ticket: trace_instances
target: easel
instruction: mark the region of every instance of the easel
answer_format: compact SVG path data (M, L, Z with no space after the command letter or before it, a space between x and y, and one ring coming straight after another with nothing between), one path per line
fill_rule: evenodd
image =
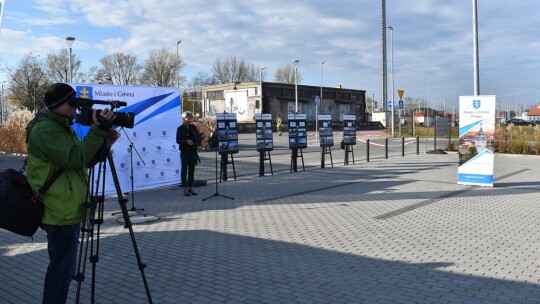
M271 163L270 151L266 150L268 151L261 150L260 152L259 150L260 155L259 162L259 177L261 177L265 175L264 161L268 160L270 165L271 173L273 176L272 161Z
M297 158L301 158L302 160L302 168L304 172L305 170L303 154L303 149L293 148L292 150L291 157L291 161L290 172L297 172ZM300 155L298 155L298 150L300 150Z
M349 163L349 153L353 154L352 155L352 162L354 165L354 156L353 145L351 144L345 144L345 150L344 165L348 165Z
M228 164L232 164L233 172L234 176L234 180L236 180L236 175L234 161L233 155L232 153L224 153L222 155L221 153L220 172L220 183L223 179L223 181L227 181L227 166ZM229 162L228 157L229 154L230 154L231 158Z
M331 147L329 146L325 146L321 147L323 148L321 152L321 168L325 168L325 163L326 165L325 159L325 155L328 154L330 155L332 169L333 167L333 160L331 151Z

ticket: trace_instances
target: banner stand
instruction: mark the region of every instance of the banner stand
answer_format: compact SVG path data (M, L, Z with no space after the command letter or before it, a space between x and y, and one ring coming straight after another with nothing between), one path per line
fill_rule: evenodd
M304 172L305 170L303 154L303 149L294 148L290 150L292 150L291 157L290 173L291 172L297 172L297 159L300 158L302 159L302 168ZM300 151L300 155L298 154L298 150Z
M271 163L270 151L266 151L260 151L259 166L259 177L261 177L265 175L265 172L264 161L268 160L270 165L271 175L273 175L272 162ZM267 152L267 156L266 153L266 152Z
M333 169L333 160L331 151L331 147L329 146L322 146L323 150L321 150L321 168L325 168L326 161L325 160L325 155L328 154L330 155L331 166Z
M234 161L233 154L230 154L231 159L229 162L228 157L229 153L224 153L222 154L221 155L221 160L220 165L221 163L220 170L220 182L221 182L223 178L223 181L227 181L228 178L227 173L227 166L228 164L232 164L232 165L234 180L236 180L236 175Z
M352 158L352 164L356 163L355 162L354 157L353 145L351 144L345 144L345 152L344 161L344 165L348 165L349 163L349 154L351 154Z

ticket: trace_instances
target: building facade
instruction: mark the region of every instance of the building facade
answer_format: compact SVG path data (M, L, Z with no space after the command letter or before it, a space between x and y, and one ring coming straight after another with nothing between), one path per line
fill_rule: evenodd
M298 107L298 113L305 114L308 122L315 122L317 114L331 115L333 122L343 122L343 115L356 115L358 124L367 122L365 95L365 90L344 89L340 87L322 87L322 97L319 108L315 107L315 97L321 95L321 87L317 86L298 85L298 103L296 103L294 84L290 84L266 82L250 82L248 83L235 83L206 86L202 88L203 103L202 108L204 117L213 117L218 113L237 113L238 123L254 123L254 117L256 113L272 114L273 119L279 115L286 120L289 113L294 113Z

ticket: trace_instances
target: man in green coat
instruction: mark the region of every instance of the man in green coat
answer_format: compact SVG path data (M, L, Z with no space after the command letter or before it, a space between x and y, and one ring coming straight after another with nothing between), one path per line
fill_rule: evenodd
M60 167L65 170L41 198L45 206L41 227L47 233L49 261L44 286L43 303L65 303L71 282L76 271L77 248L79 240L80 225L84 209L84 203L87 199L87 167L95 155L104 145L108 148L117 140L118 134L112 127L115 113L107 109L102 110L99 123L93 112L93 124L85 138L81 142L71 127L76 111L74 100L76 94L72 87L64 83L55 83L48 87L43 98L47 108L36 114L36 118L29 123L26 130L28 146L27 177L35 193Z

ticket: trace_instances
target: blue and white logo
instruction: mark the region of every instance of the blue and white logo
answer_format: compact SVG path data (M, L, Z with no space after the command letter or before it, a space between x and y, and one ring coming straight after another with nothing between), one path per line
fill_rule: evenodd
M167 163L170 163L171 159L170 161L170 158L168 158L166 159Z
M148 134L146 135L151 136L151 132L150 131L146 133Z
M143 146L142 149L143 153L144 152L146 151L146 147Z
M162 133L164 136L168 133L166 131L162 131Z
M157 163L155 162L157 161L153 160L150 162L154 165Z
M149 174L147 172L145 175L146 178L149 178Z
M475 109L479 109L481 106L481 100L473 100L473 108Z
M141 163L140 161L136 161L138 162L136 163L138 167L142 164Z
M161 146L157 146L157 150L160 151L161 150Z
M124 168L125 166L124 162L123 164L122 162L120 165L121 168Z
M136 137L136 134L138 133L134 132L133 133L133 137Z
M159 175L164 176L164 172L163 171L159 173L161 174Z

